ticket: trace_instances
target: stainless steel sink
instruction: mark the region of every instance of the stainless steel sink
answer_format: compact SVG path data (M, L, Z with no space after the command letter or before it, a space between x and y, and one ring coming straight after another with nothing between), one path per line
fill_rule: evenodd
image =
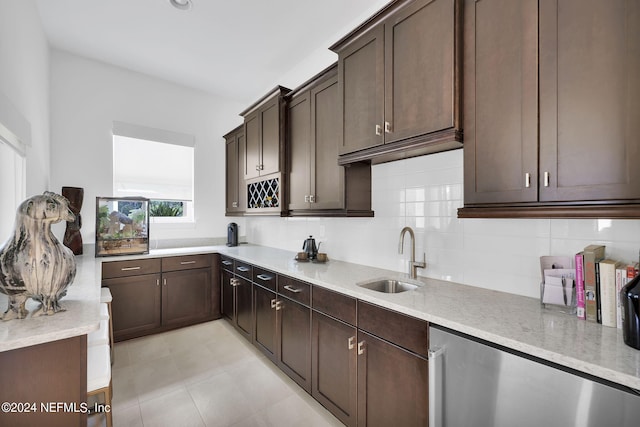
M417 289L418 285L404 281L395 279L387 278L381 278L379 279L374 279L374 280L357 283L357 286L383 293L399 293L403 292Z

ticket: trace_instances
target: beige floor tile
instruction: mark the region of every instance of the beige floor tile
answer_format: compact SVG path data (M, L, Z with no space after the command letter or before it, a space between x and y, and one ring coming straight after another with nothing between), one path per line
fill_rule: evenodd
M113 369L113 411L115 427L184 426L246 427L287 426L341 426L338 421L250 343L236 332L232 325L225 320L218 320L147 337L116 343L116 357ZM90 426L103 426L102 418L97 418Z
M238 365L233 369L229 370L229 374L233 377L238 387L247 397L251 403L254 410L258 411L263 409L290 396L295 393L292 388L271 370L273 363L266 359L253 359Z
M312 427L322 427L343 426L338 420L330 416L324 416L326 411L323 407L318 408L308 404L300 395L294 393L293 395L272 405L265 409L261 415L266 422L266 425L272 427L295 427L299 426Z
M130 359L133 364L140 362L146 362L170 355L170 349L169 345L163 336L163 333L149 336L127 341L127 345Z
M204 345L211 351L213 358L213 362L227 369L233 369L234 366L245 361L263 357L259 351L239 335L221 334L218 340L208 342Z
M113 388L112 403L114 407L123 408L127 408L131 406L138 406L139 403L137 391L135 387L136 373L135 369L131 366L126 366L122 368L112 368L112 386Z
M193 399L206 425L219 427L230 426L239 421L245 418L253 413L253 404L237 386L237 381L233 376L226 372L222 373L204 381L191 385L187 388Z
M259 412L248 417L240 421L231 427L269 427L268 422L263 412Z
M115 343L114 348L114 361L113 368L120 368L131 365L132 363L131 359L129 354L128 341L123 342Z
M140 410L142 416L144 427L168 427L172 426L189 427L200 427L205 425L189 393L185 389L175 390L163 395L141 403Z
M203 344L196 344L187 349L180 352L173 353L173 358L182 377L183 383L188 385L202 381L223 372L225 368L219 364L215 363L213 354L208 347Z
M172 356L166 356L161 358L135 364L130 367L132 369L134 386L140 403L145 401L179 389L184 391L184 384L182 381L182 376L177 367Z
M113 412L113 423L114 427L144 427L141 413L140 406L136 404L127 408L123 408L119 407L116 411Z
M185 351L194 346L202 343L203 341L198 331L191 327L187 327L167 332L162 334L162 336L168 345L169 351L172 353L179 353Z

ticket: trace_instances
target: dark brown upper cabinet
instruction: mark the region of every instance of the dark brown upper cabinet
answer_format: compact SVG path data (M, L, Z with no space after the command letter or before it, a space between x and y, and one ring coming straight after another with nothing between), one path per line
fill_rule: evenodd
M341 119L340 146L340 164L364 161L377 163L457 148L461 148L462 132L460 109L461 86L460 81L461 2L456 0L416 0L392 2L362 25L330 48L338 54L339 110Z
M340 117L338 111L338 92L337 65L328 68L294 91L288 97L287 117L288 135L288 162L289 214L322 216L333 215L356 215L371 216L370 205L370 166L348 168L338 165ZM351 197L347 200L346 184L350 186L349 194L358 193L357 197Z
M290 90L281 86L277 87L240 114L244 117L244 134L245 148L244 155L241 159L241 167L244 178L244 184L241 189L246 195L246 207L243 214L248 215L256 214L261 215L286 215L286 176L285 172L286 152L286 103L284 97Z
M246 143L246 151L244 159L244 176L246 180L279 172L284 163L285 135L284 108L285 108L284 97L290 90L279 86L240 114L244 119L244 127Z
M494 0L466 0L464 11L464 84L465 148L464 157L465 207L459 210L459 217L640 217L640 173L636 165L640 162L640 4L634 1L586 2L575 0L529 0L517 2Z
M241 215L244 211L246 207L246 190L244 180L244 171L242 166L245 155L245 145L244 126L240 125L235 129L224 136L226 143L226 213L227 216Z

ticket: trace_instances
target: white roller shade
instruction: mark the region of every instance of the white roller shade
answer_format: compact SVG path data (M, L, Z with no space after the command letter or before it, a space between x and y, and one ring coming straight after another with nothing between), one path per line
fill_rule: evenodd
M186 146L129 137L114 134L113 141L113 189L115 197L140 196L152 199L163 200L191 201L193 197L193 166L194 150L193 146Z

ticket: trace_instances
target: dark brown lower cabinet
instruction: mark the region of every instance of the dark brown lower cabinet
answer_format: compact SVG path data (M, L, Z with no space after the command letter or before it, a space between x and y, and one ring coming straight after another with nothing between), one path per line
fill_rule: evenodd
M337 320L313 310L312 319L312 396L343 423L350 427L356 425L357 417L357 408L356 404L357 394L357 371L356 366L357 360L356 345L357 331L355 327Z
M252 285L251 281L243 277L235 275L234 273L226 269L223 263L220 276L221 292L221 310L222 316L226 317L240 334L248 340L252 342L253 326L253 322Z
M253 288L255 316L254 335L254 344L273 362L277 362L276 323L276 313L275 309L276 301L276 293L270 290L254 284Z
M253 329L252 325L253 321L252 304L252 285L251 281L241 277L235 277L236 285L234 286L235 294L235 327L247 340L251 341L252 337Z
M2 371L2 381L0 381L0 392L3 402L9 402L8 410L0 411L0 426L23 427L43 426L52 427L76 427L87 426L87 414L81 410L83 404L87 402L87 342L86 335L69 338L6 351L0 352L0 364ZM71 407L71 410L64 410L57 404L64 403L65 407ZM52 408L48 412L45 408ZM77 410L73 410L73 404Z
M115 341L129 339L214 319L220 317L219 287L217 283L220 277L217 264L212 267L212 259L218 259L219 255L205 254L170 257L137 259L105 262L102 265L102 286L109 288L112 295L113 332Z
M102 280L102 286L109 288L112 295L113 332L115 341L144 335L153 331L161 326L161 300L162 296L161 281L161 273Z
M223 269L221 273L221 314L233 323L235 322L234 298L234 287L232 281L234 276L232 272Z
M162 325L164 326L188 324L207 317L211 311L212 303L211 268L204 268L198 269L178 271L163 273L162 280Z
M311 308L286 298L279 298L276 303L277 317L278 351L278 366L306 391L311 393Z
M417 355L367 333L358 330L358 360L357 364L358 378L358 426L400 426L407 427L428 425L428 362L426 358Z

